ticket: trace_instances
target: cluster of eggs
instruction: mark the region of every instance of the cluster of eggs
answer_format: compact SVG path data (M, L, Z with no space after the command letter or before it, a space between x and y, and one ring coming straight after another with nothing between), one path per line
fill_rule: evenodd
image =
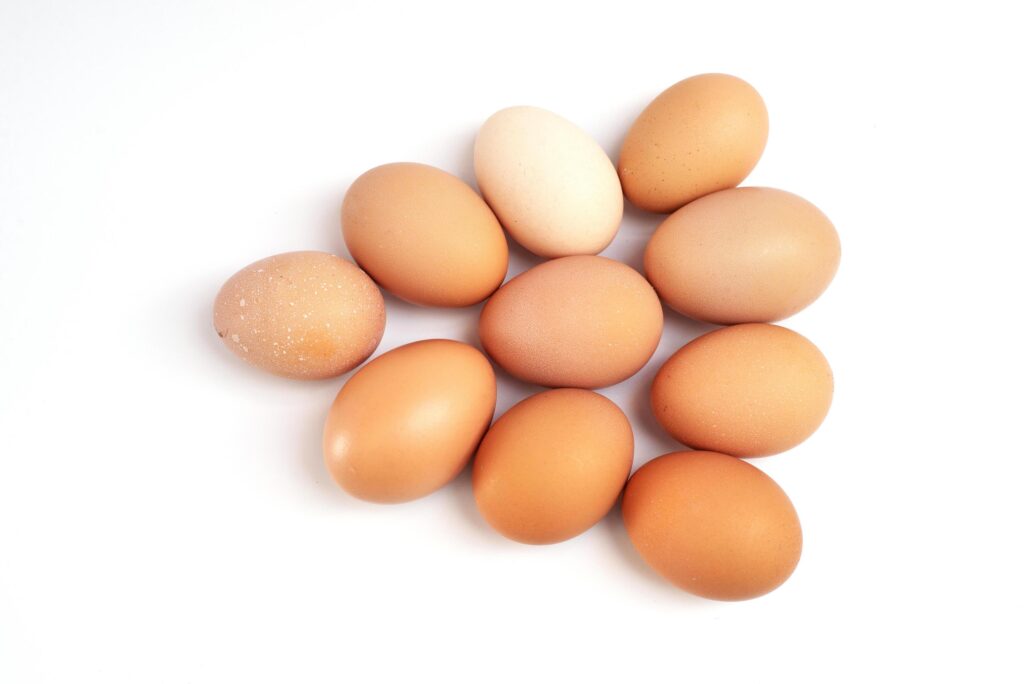
M513 106L486 120L476 139L473 162L481 196L459 178L430 166L402 162L371 169L353 183L342 204L342 234L355 263L321 252L288 252L253 263L229 279L216 298L215 330L233 352L260 368L295 379L337 377L363 363L380 343L386 319L380 286L403 300L426 306L463 307L483 302L478 331L484 352L454 340L428 339L389 350L360 368L342 387L329 411L323 439L325 464L339 487L362 500L393 503L420 498L447 484L473 460L472 484L479 511L490 526L510 539L535 545L564 541L594 526L622 498L623 521L637 551L661 576L694 594L724 600L751 598L773 590L792 574L802 550L801 526L789 498L771 478L741 458L771 455L798 445L821 424L832 400L832 370L821 352L803 336L773 323L806 307L826 289L838 266L840 247L834 227L820 210L798 196L771 188L738 187L758 162L767 141L767 114L761 97L749 84L730 75L708 74L683 80L662 93L642 112L625 137L617 169L597 143L573 123L540 108ZM629 420L613 402L592 390L628 379L649 361L662 336L663 303L688 317L723 325L683 346L659 369L650 392L653 415L671 436L690 448L655 458L631 475L635 443ZM642 210L670 214L653 234L645 251L644 274L597 254L610 244L623 217L623 195ZM491 359L513 377L550 388L517 403L492 424L497 386ZM506 232L527 250L547 259L509 281Z

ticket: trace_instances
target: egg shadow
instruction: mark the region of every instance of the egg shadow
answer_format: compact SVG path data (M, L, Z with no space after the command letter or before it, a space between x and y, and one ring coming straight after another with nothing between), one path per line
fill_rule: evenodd
M613 555L620 559L637 577L642 579L651 591L657 592L659 597L677 604L685 604L697 607L707 607L708 601L679 589L663 578L643 560L630 539L624 523L620 503L616 505L598 528L604 533L604 538L614 549Z
M474 537L491 546L502 547L506 545L508 541L488 525L477 508L472 485L472 475L473 465L472 460L467 466L446 488L446 493L460 516L466 522L466 527Z
M532 253L510 237L506 231L506 238L509 244L509 267L504 284L518 275L548 260L548 259Z
M322 410L311 411L306 419L299 423L295 422L288 442L295 445L297 449L296 456L299 462L301 478L322 502L334 508L352 509L356 505L366 505L343 491L333 480L324 461L323 442L323 431L330 405L328 401ZM340 389L349 374L340 379L335 379Z
M479 188L476 182L475 173L474 152L476 133L476 127L468 127L455 134L455 140L450 148L458 151L452 168L450 172L460 178L479 194Z

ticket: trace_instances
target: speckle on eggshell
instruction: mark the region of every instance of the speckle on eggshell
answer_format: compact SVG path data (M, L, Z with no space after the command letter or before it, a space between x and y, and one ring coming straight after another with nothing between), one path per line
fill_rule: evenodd
M319 379L337 376L362 363L376 348L383 334L385 319L384 303L380 291L370 278L354 264L331 254L313 251L278 254L247 266L230 278L220 290L214 305L214 324L219 336L231 351L251 364L278 375L301 379Z

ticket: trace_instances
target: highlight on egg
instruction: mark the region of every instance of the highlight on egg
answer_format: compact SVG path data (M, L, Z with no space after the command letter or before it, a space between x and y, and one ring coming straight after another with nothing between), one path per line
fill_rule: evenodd
M372 354L382 338L386 316L382 295L372 280L351 262L323 252L303 251L275 255L250 264L228 279L216 296L213 315L216 332L230 351L250 364L277 375L299 379L320 379L338 376L357 366Z

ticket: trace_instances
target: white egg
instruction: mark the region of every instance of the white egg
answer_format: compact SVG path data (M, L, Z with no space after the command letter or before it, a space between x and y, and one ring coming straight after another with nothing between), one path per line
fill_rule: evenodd
M598 253L608 246L621 224L623 209L622 189L614 166L603 149L584 131L564 118L540 108L521 106L500 110L484 123L477 136L474 153L475 174L482 194L510 235L525 248L540 256L555 257Z

